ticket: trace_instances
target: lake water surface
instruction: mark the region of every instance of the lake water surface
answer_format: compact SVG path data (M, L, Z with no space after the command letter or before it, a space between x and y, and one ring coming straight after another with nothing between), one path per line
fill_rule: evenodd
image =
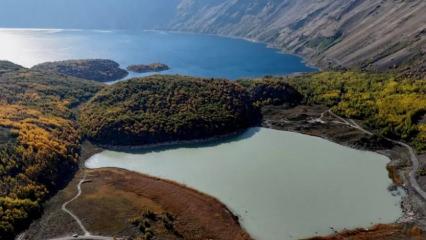
M311 72L316 70L306 66L301 58L293 55L279 53L276 49L267 48L265 45L244 40L197 34L189 34L154 31L126 31L122 30L112 31L89 30L19 29L0 29L0 59L7 60L29 67L44 62L71 59L104 58L116 61L124 68L132 64L144 64L158 62L168 64L172 69L164 73L211 77L223 77L233 79L245 77L255 77L267 75L283 75L298 72ZM128 77L138 76L136 74L132 74Z
M240 136L220 142L174 147L159 148L129 153L106 151L95 155L86 162L88 168L116 167L143 173L162 178L173 180L199 190L217 198L229 207L239 217L243 227L257 240L289 240L331 233L330 226L340 230L346 228L367 227L374 223L391 223L401 216L400 197L393 196L386 188L392 183L387 174L386 165L389 161L387 157L371 152L355 150L318 138L300 134L262 128L252 128Z

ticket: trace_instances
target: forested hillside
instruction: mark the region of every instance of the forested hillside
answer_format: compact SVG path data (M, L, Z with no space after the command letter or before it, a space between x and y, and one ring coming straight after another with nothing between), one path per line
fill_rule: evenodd
M88 138L98 143L110 145L140 145L182 140L190 140L216 136L231 133L245 128L256 122L260 118L257 110L253 107L248 93L242 86L226 80L211 80L180 76L158 75L139 79L133 79L110 86L101 91L82 108L80 120L83 129Z
M249 0L182 0L178 8L178 15L168 27L175 30L208 33L254 39L289 52L299 54L307 58L313 64L329 69L344 68L374 70L390 70L395 69L407 75L425 76L426 62L426 1L422 0L403 1L399 0L326 0L322 1L312 0L267 0L263 1Z
M426 83L425 79L418 80L406 78L398 78L391 74L372 74L356 72L321 72L323 73L309 74L295 77L285 78L281 78L281 80L289 83L304 95L306 104L319 104L328 105L336 113L344 117L362 120L367 126L378 134L396 139L402 139L410 143L420 151L426 151Z
M12 239L15 234L22 229L41 213L41 203L73 174L77 167L77 162L79 155L79 148L80 134L77 126L73 120L75 116L71 109L93 96L102 86L94 82L68 77L25 70L19 70L0 74L0 239Z
M47 72L24 69L5 61L1 69L9 69L0 75L0 239L10 239L41 213L41 203L73 174L77 167L81 137L86 136L95 143L119 146L138 145L205 138L231 133L256 124L260 119L259 107L272 104L293 106L301 103L327 105L339 115L360 120L379 135L400 139L410 143L420 151L426 151L426 81L400 76L390 73L375 74L358 72L325 72L287 77L266 77L262 79L233 81L195 78L175 75L160 75L133 79L110 86L90 81Z
M120 65L116 62L111 60L105 59L82 59L78 60L69 60L53 62L48 62L39 64L32 67L32 70L39 71L61 74L74 77L102 82L106 82L118 80L123 78L127 76L128 72L125 70L120 68Z
M290 107L296 106L301 103L304 98L304 96L286 82L282 81L278 78L263 78L265 79L257 80L250 79L242 80L238 80L237 83L241 84L248 92L250 99L254 106L260 107L268 105L286 105Z
M23 67L21 66L8 61L0 61L0 74L3 74L9 72L16 71L20 69L23 69Z

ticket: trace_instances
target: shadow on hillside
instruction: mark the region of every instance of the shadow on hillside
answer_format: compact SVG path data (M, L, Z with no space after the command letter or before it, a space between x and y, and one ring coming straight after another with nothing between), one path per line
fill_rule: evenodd
M133 154L143 154L155 152L159 152L176 149L177 148L198 148L215 147L223 144L227 144L235 142L239 142L252 137L259 132L261 128L257 127L253 127L236 133L225 136L221 136L203 140L198 140L178 142L174 142L156 146L154 145L149 146L133 147L126 149L127 148L115 149L111 149L114 151Z
M12 142L16 140L16 137L9 128L1 127L0 128L0 145L5 144Z

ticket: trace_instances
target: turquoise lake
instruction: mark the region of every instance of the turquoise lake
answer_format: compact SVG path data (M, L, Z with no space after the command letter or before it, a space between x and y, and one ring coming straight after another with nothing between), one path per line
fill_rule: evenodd
M113 31L91 30L66 30L44 29L0 29L0 38L2 42L0 46L0 59L8 60L27 67L44 62L71 59L105 58L116 61L124 68L132 64L144 64L158 62L168 64L172 69L164 73L189 75L207 77L220 77L234 79L248 77L257 77L267 75L283 75L300 72L311 72L317 70L304 64L303 59L294 55L282 54L278 50L269 48L265 45L244 40L197 34L178 33L155 31L127 31L121 30ZM132 73L129 77L138 76Z
M257 240L291 240L333 233L329 227L339 230L370 226L379 223L390 223L395 221L403 214L400 205L401 198L397 192L392 193L387 190L391 183L386 168L389 158L376 153L356 150L333 143L320 138L295 133L262 128L251 128L238 137L212 143L150 149L138 152L129 152L105 151L95 155L86 162L86 168L116 167L176 181L215 197L225 204L239 219L243 227Z

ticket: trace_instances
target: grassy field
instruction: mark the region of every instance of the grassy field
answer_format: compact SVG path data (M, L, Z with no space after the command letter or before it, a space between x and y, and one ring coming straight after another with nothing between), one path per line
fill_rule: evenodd
M180 239L197 240L201 239L246 240L251 238L240 227L236 218L227 210L225 206L216 200L206 195L171 182L117 169L99 169L97 170L87 170L89 182L83 184L82 189L83 193L80 198L70 204L70 209L83 219L84 224L90 232L110 236L131 236L137 238L150 239L154 236L158 239Z

